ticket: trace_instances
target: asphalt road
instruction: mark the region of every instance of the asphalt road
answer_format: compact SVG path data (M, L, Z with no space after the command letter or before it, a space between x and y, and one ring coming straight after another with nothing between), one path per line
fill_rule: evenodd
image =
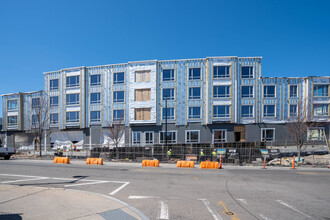
M162 165L158 168L147 168L137 164L106 163L102 166L85 165L83 161L74 161L70 164L54 164L50 161L24 160L0 160L0 184L57 188L67 188L98 193L114 197L134 207L139 210L151 219L213 219L217 220L260 219L270 220L281 219L330 219L330 169L300 168L293 170L289 168L273 168L261 169L261 167L240 167L226 166L221 170L202 170L198 168L177 168L173 165Z

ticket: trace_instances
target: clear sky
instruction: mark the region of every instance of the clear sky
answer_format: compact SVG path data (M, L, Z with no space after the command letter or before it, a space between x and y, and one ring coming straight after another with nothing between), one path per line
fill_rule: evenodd
M240 1L228 0L201 1L167 0L134 0L130 1L118 0L96 0L92 1L74 0L35 1L31 0L0 0L0 94L43 90L43 72L52 71L70 67L102 65L154 59L162 60L166 59L201 58L212 56L262 56L262 76L291 76L330 75L329 65L330 61L330 1L278 0L244 0Z

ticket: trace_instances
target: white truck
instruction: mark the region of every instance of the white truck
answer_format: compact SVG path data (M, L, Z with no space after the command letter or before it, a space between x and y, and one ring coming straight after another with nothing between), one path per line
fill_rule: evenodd
M13 148L15 147L1 147L0 145L0 157L4 157L5 160L9 160L11 156L12 155L16 153L15 149Z

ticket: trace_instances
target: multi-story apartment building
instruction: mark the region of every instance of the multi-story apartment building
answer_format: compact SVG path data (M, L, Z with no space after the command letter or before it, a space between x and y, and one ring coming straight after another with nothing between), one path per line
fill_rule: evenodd
M296 78L286 77L262 78L261 73L261 57L209 57L211 58L161 61L153 60L101 66L69 68L57 71L44 73L44 92L49 101L50 134L46 143L67 140L89 144L104 144L107 140L107 128L118 122L125 123L125 144L136 145L163 144L165 140L165 121L167 121L167 143L202 143L253 142L268 141L275 145L283 145L290 141L286 123L295 118L300 111L306 112L307 121L317 120L323 122L321 127L313 128L309 136L314 140L323 140L323 130L329 135L329 106L330 102L329 89L330 77L306 77ZM3 111L4 129L9 136L15 131L29 130L29 124L25 124L23 115L28 118L28 109L35 93L3 95Z

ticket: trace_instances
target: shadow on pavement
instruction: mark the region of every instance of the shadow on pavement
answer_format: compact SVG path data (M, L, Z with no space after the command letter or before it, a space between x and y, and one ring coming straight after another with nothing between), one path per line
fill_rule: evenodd
M22 220L22 218L20 214L1 214L0 212L0 220Z

